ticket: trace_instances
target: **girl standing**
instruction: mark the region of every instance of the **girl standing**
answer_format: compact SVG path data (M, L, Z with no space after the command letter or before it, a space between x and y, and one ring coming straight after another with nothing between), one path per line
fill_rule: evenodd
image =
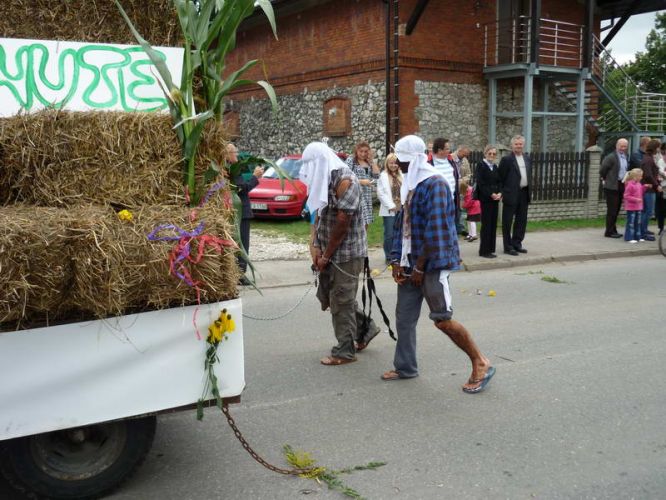
M379 178L379 168L376 163L372 163L370 146L367 142L363 141L356 144L353 154L346 160L347 164L357 176L362 190L362 203L363 215L366 227L374 221L372 199L372 190L371 186L375 179Z
M470 242L474 241L478 239L476 228L476 223L481 221L481 214L482 212L480 202L472 197L472 190L465 181L461 181L459 185L460 193L463 198L462 207L467 211L468 235L465 239Z
M400 191L402 183L402 175L397 162L397 156L394 154L390 154L386 157L384 168L379 177L377 188L377 193L380 203L379 215L383 218L384 240L383 245L386 263L389 264L393 237L393 228L396 214L400 206Z
M643 172L641 168L634 168L625 175L624 182L625 188L623 198L627 217L624 238L629 243L637 243L639 239L644 242L642 231L641 223L643 208L643 195L647 189L647 185L641 183Z

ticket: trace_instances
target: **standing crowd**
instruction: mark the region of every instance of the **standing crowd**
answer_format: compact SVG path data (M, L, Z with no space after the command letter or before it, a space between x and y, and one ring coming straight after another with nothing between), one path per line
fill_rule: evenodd
M640 141L638 150L629 156L628 152L629 142L625 137L617 140L615 150L603 159L600 170L600 174L607 206L605 237L612 238L622 238L632 244L644 241L655 241L655 233L649 230L649 221L656 215L658 234L663 233L666 210L666 201L663 196L666 185L666 143L662 144L659 140L644 136ZM617 229L617 220L623 203L626 213L626 224L623 236Z

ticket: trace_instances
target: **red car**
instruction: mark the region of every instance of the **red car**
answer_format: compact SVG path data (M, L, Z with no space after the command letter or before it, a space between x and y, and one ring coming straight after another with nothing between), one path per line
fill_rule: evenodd
M307 198L307 187L298 178L302 163L300 155L291 155L278 159L277 163L292 179L281 181L276 171L272 167L267 169L256 187L250 191L249 196L254 216L258 218L301 218ZM343 160L348 156L343 153L337 155Z
M268 168L255 188L250 191L249 196L253 213L257 218L300 218L307 198L307 186L297 179L302 164L301 155L292 155L281 158L275 162L293 179L281 181L274 168Z

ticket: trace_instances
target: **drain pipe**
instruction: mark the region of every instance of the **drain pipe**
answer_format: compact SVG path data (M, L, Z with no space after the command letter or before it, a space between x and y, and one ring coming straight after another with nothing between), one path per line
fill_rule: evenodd
M387 9L386 16L385 38L386 58L385 70L386 100L385 112L386 116L385 147L386 154L391 153L391 146L399 137L399 73L398 60L399 52L398 48L399 38L399 0L384 0Z
M390 31L391 23L391 0L383 0L386 5L385 41L385 124L385 156L390 153L391 110L390 87L391 81L391 55L390 51L391 45Z
M394 23L393 28L393 37L394 41L393 48L393 102L394 106L393 125L393 142L395 143L399 138L400 113L399 104L399 63L398 59L399 55L399 0L393 0L394 9L393 16Z

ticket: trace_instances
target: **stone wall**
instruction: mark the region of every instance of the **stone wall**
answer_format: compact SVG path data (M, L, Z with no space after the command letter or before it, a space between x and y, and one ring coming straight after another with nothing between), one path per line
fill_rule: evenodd
M455 145L465 144L474 150L482 150L487 142L487 87L483 85L421 81L417 80L415 84L415 92L419 99L419 104L415 111L419 126L418 134L427 141L437 137L446 137Z
M343 97L351 100L351 134L343 137L330 137L328 143L334 150L350 152L356 143L363 140L367 141L375 151L376 157L383 161L385 141L385 83L368 81L365 85L346 87L336 87L313 92L305 88L301 93L278 95L279 111L275 116L267 99L251 99L240 101L230 101L226 109L238 112L240 117L240 137L235 141L240 150L247 151L272 159L276 159L287 154L298 154L312 141L322 140L324 136L323 114L324 102L331 97Z

